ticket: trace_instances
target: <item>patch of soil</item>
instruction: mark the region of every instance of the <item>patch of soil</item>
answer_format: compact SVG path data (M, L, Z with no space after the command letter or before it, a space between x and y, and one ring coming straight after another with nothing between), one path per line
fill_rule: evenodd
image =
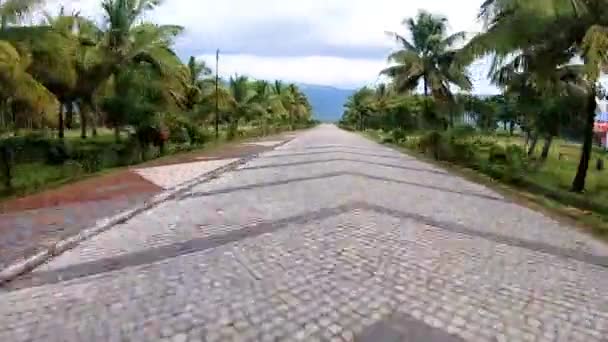
M41 208L54 207L76 202L83 202L105 200L120 196L127 196L135 194L138 196L145 194L154 194L160 192L162 189L135 173L128 170L121 170L109 174L97 176L62 186L58 188L49 190L43 192L5 201L0 203L0 213L4 213L21 211Z

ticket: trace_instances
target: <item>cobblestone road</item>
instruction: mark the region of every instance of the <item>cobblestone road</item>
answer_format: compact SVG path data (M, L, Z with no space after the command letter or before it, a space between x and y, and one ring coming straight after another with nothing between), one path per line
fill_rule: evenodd
M517 205L493 191L331 126L322 126L302 134L290 142L210 182L199 185L181 197L157 207L78 246L12 284L0 294L0 341L157 341L292 340L317 341L608 341L608 248L589 237L540 214Z

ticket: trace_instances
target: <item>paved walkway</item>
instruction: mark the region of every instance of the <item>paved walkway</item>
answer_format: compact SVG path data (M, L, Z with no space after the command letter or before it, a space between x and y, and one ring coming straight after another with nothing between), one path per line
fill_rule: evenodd
M517 205L490 190L332 126L321 126L213 181L196 186L190 192L91 239L12 284L0 296L0 341L143 341L165 339L169 341L284 340L379 341L606 341L608 336L608 248L593 239L540 214Z

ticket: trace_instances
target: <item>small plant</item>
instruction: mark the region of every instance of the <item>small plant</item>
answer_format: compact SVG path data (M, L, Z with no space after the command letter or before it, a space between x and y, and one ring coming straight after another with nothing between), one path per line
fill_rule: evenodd
M391 131L391 135L394 143L400 143L404 141L407 137L406 131L400 128L398 128Z

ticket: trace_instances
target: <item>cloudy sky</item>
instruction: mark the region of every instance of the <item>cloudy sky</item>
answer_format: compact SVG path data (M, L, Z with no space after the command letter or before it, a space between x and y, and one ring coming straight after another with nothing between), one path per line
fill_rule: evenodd
M421 9L448 16L451 31L477 32L482 28L476 17L481 0L251 0L167 0L162 6L147 15L147 19L161 23L182 25L187 29L176 43L176 50L183 59L195 55L214 65L216 48L221 50L220 74L227 75L237 73L265 79L283 79L288 81L327 85L343 88L353 88L378 82L378 71L386 66L386 56L395 45L383 32L387 30L405 32L401 22L403 18L413 16ZM85 15L100 18L99 0L55 0L54 6L61 2L68 9L78 9ZM485 63L478 62L471 68L476 93L488 93L496 91L485 79Z

